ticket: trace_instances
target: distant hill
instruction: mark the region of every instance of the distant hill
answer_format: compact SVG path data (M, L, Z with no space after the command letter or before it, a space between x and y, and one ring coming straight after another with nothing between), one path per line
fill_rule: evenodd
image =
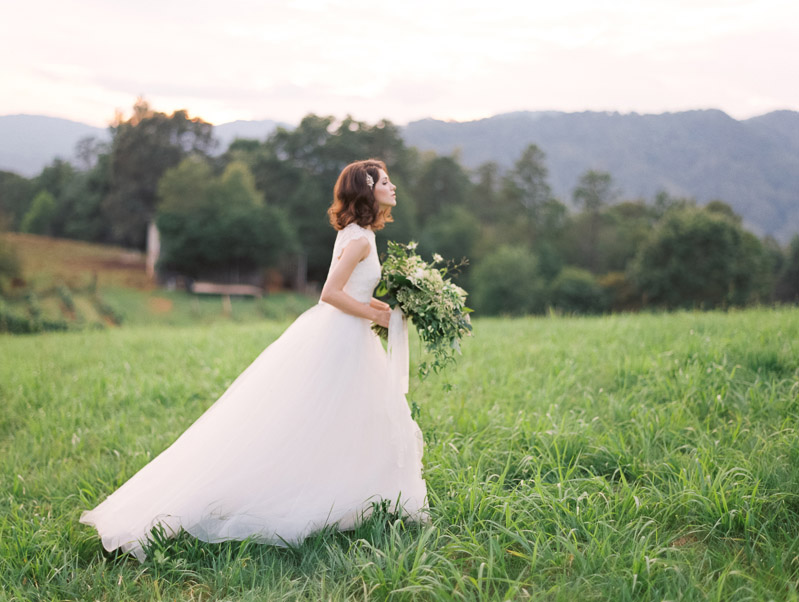
M80 139L87 137L104 138L108 135L106 130L70 120L36 115L0 116L0 170L11 171L27 177L37 175L43 167L57 158L73 161L76 145Z
M730 204L744 219L748 227L758 234L771 234L783 241L799 231L799 112L780 111L739 122L717 109L653 115L602 113L518 112L466 123L446 122L429 119L409 123L402 132L408 145L443 154L456 152L464 165L472 168L486 161L494 161L506 168L511 166L528 144L535 143L545 152L552 187L558 197L567 202L580 175L590 168L610 172L626 199L651 198L660 190L696 198L700 203L719 198Z
M75 156L75 147L82 138L88 137L109 140L109 130L63 119L36 115L0 116L0 170L14 172L29 178L40 173L42 169L56 158L73 161ZM286 124L270 120L260 121L237 121L215 126L214 131L216 138L220 141L219 152L223 152L235 138L252 138L262 140L278 126L292 127Z
M294 127L288 124L271 120L251 121L245 121L240 120L223 124L214 127L214 135L220 143L218 151L223 152L236 138L263 140L273 132L277 127L284 127L289 128Z

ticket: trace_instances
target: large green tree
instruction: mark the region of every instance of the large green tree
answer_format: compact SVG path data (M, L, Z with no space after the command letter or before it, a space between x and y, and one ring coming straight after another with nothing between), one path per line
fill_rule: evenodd
M431 156L424 160L413 188L413 196L416 202L420 225L424 226L442 212L444 208L464 205L469 197L471 183L467 173L454 156Z
M21 264L16 250L3 235L6 231L7 218L0 212L0 295L6 291L12 281L22 275Z
M456 206L447 207L434 219L425 226L420 237L420 251L427 256L437 253L456 264L461 264L457 272L452 275L455 282L460 285L465 285L470 269L469 261L474 257L474 252L481 236L481 225L477 218L464 207Z
M591 273L586 270L572 266L566 266L558 275L551 284L549 294L550 302L554 308L569 313L587 314L603 312L607 306L607 295Z
M59 202L59 210L60 220L59 233L65 237L96 242L110 242L112 238L112 225L102 207L103 202L111 190L109 168L110 155L101 153L93 161L92 166L85 171L77 172L63 192Z
M196 154L205 156L216 146L212 134L212 125L198 118L190 118L185 110L177 111L170 115L154 111L145 100L139 99L134 106L132 117L125 121L119 119L111 129L112 137L109 166L110 178L110 190L103 202L103 209L112 225L112 236L116 243L143 249L146 239L147 224L154 218L158 202L157 185L165 171L178 165L185 157Z
M159 197L162 201L158 211L157 222L161 235L161 266L195 278L212 274L216 277L236 281L237 275L277 264L280 257L295 250L295 235L282 209L265 203L255 186L253 177L245 164L236 162L229 164L221 176L215 177L208 163L198 158L187 158L178 166L166 172L159 185Z
M542 207L552 199L552 191L547 179L549 174L545 164L545 154L537 145L531 144L523 152L510 171L506 174L503 184L503 191L507 202L517 211L524 211L532 218L533 225L537 222Z
M606 207L603 213L603 225L598 242L598 249L600 260L600 266L599 273L614 271L624 271L638 250L649 235L656 221L656 216L653 208L642 201L627 201Z
M778 277L775 288L775 296L777 300L784 302L799 303L799 234L794 236L787 247L782 265L779 270Z
M474 185L471 189L471 196L467 199L469 210L484 223L495 223L501 220L500 190L501 182L501 173L499 165L494 162L486 162L477 167L472 174Z
M630 275L646 304L670 308L685 307L709 308L730 305L741 305L767 296L762 275L769 272L768 258L759 240L726 215L718 212L695 208L686 208L668 212L643 244L630 267Z
M42 226L42 217L39 218L38 233L47 234L53 236L64 236L63 226L69 217L70 207L64 203L65 193L73 184L78 173L70 163L60 159L56 159L46 167L33 180L33 186L37 193L32 204L41 193L46 192L52 196L53 206L49 211L50 215L47 227ZM26 215L30 214L33 209L31 204ZM20 227L26 231L30 231L30 225L26 228Z
M537 145L531 144L522 153L509 171L503 175L494 232L491 236L506 242L528 246L539 257L541 272L548 278L553 277L559 271L562 260L562 254L560 242L568 213L567 208L553 196L548 180L548 170L545 164L545 154Z
M581 209L583 218L577 221L582 225L578 237L581 256L581 263L595 274L599 272L600 259L598 246L602 227L602 209L615 201L617 194L614 188L611 174L594 170L589 170L581 175L577 184L573 191L573 202L576 207Z
M12 172L0 171L0 214L3 214L8 221L6 226L11 230L17 230L24 215L28 209L35 193L35 183L30 180Z
M56 224L56 220L58 209L57 202L53 194L46 190L41 190L34 198L30 207L23 217L19 228L23 232L42 235L53 235Z
M546 284L540 273L536 256L523 246L512 246L503 245L485 257L476 264L473 271L472 300L475 311L479 314L493 315L500 314L520 315L542 311L546 305Z
M398 129L387 120L371 125L348 117L341 121L329 116L307 115L295 129L279 128L263 142L236 141L222 160L241 160L247 163L252 171L259 191L274 205L285 209L293 227L297 231L301 249L306 259L309 280L321 281L326 276L330 260L330 249L336 234L328 222L326 211L332 200L333 187L340 172L350 162L371 157L385 159L392 180L398 185L398 208L394 211L398 224L390 227L390 237L405 240L414 236L415 206L408 177L411 172L411 154L404 145Z

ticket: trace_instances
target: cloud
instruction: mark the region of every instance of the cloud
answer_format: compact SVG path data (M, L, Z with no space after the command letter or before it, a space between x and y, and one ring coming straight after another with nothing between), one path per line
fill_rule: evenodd
M0 29L0 52L15 59L0 65L3 93L0 97L0 113L27 112L65 115L95 124L109 120L115 108L126 109L143 93L159 111L184 108L211 121L264 118L295 122L308 111L373 120L386 116L398 123L425 116L468 118L521 109L662 111L715 106L738 116L779 107L799 109L799 80L789 76L799 49L799 4L775 0L650 0L643 2L565 0L555 3L407 0L402 3L357 5L341 0L267 1L245 0L190 2L186 0L143 0L134 6L99 0L31 0L6 7Z

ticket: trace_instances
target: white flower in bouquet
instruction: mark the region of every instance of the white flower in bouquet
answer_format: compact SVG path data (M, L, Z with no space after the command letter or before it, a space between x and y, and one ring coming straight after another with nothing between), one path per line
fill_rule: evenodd
M419 374L423 378L432 370L437 372L447 364L453 362L455 353L460 353L460 340L472 332L469 314L472 310L465 305L467 292L446 278L447 267L432 267L444 263L444 259L437 253L433 255L433 264L427 264L415 252L418 243L412 242L406 245L389 241L388 246L388 256L382 266L382 278L377 290L377 296L386 297L386 301L392 308L399 306L403 314L413 322L427 350L432 356L432 360L422 362L419 367ZM383 337L387 338L387 328L375 325L374 330Z

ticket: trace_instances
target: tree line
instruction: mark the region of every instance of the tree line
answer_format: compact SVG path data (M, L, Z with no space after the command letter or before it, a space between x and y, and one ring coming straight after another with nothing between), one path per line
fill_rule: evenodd
M386 120L372 123L309 114L293 129L278 128L264 140L237 140L218 155L210 124L181 110L169 115L155 111L140 98L130 119L116 118L108 145L89 139L79 142L75 165L58 159L32 179L0 171L0 210L9 229L144 249L148 223L155 221L161 234L161 268L190 277L227 270L287 270L287 258L301 256L310 281L322 282L326 275L335 233L325 218L336 176L350 161L368 157L384 158L399 192L394 222L379 234L379 242L417 240L422 254L438 253L457 261L468 258L453 277L471 292L470 304L482 314L523 314L550 311L590 313L648 308L710 308L799 301L799 234L784 248L771 238L759 238L744 227L739 216L721 199L700 207L694 200L660 193L653 199L624 199L608 173L587 170L575 184L570 199L555 198L549 185L545 152L531 143L507 171L490 161L468 171L455 155L442 156L405 146L398 127Z

